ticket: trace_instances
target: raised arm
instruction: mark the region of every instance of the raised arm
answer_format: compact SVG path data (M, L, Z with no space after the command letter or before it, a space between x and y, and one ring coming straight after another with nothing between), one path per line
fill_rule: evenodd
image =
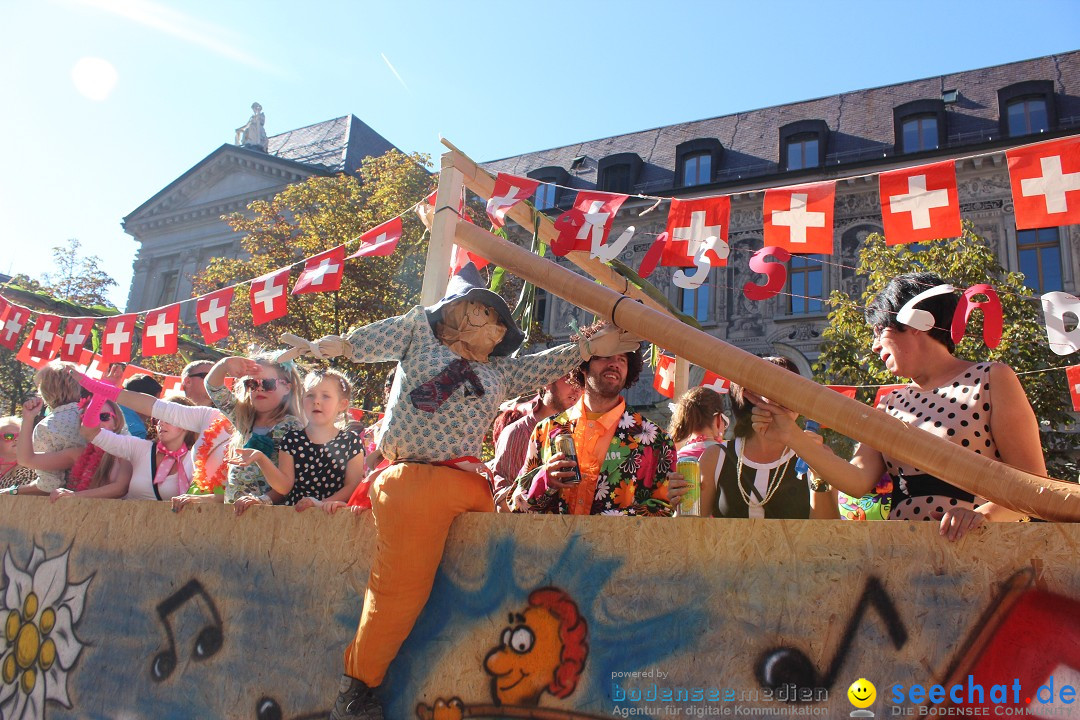
M77 460L83 448L70 448L53 452L35 452L33 442L34 420L43 406L41 398L30 398L24 402L22 409L22 420L21 429L16 444L16 455L18 464L35 470L40 470L48 472L61 472L70 469Z

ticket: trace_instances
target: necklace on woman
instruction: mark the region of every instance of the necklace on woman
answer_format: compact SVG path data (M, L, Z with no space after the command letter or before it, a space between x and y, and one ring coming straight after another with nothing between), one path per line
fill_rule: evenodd
M743 460L743 453L736 452L737 458L737 471L736 476L738 488L741 496L749 508L763 508L773 497L778 490L794 455L790 456L782 466L778 466L768 473L765 497L759 503L753 500L749 491L745 488L742 480ZM781 457L789 451L785 445ZM745 453L745 442L743 448Z

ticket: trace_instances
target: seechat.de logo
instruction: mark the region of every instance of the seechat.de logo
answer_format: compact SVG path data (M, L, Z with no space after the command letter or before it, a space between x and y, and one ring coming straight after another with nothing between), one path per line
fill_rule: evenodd
M876 699L876 688L871 682L864 678L860 678L849 687L847 694L849 700L856 709L850 713L850 717L865 718L874 718L874 712L867 709L873 704Z

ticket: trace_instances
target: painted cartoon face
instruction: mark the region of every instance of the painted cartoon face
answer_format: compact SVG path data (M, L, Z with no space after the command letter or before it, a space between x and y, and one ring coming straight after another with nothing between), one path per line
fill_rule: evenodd
M503 630L500 645L489 652L484 663L485 670L492 676L491 686L493 697L497 705L537 705L543 693L553 681L555 672L559 665L562 648L558 620L547 608L531 607L520 613L511 613L509 626Z
M864 709L872 705L876 698L876 688L872 683L864 678L860 678L849 687L848 692L849 701L857 708Z

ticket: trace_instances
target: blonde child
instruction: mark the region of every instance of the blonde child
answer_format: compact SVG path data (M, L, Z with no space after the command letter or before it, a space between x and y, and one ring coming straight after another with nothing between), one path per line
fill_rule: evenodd
M69 362L53 361L43 366L35 373L34 381L40 395L50 413L34 427L32 432L33 446L39 452L51 453L73 448L81 449L87 444L79 431L81 412L79 405L82 390L68 371L76 366ZM68 479L67 470L37 470L37 480L19 487L19 494L48 495L55 489L66 486Z
M344 506L365 473L363 445L360 435L352 430L343 429L352 391L351 385L343 374L335 370L327 369L309 373L305 379L302 406L308 421L306 428L287 433L279 443L277 466L264 453L256 449L244 449L237 451L242 465L256 464L263 473L271 488L285 497L281 504L295 506L298 511L317 506L331 513Z
M717 483L726 453L724 435L728 424L723 397L710 388L698 387L685 392L675 407L669 427L669 433L679 449L677 456L679 460L689 459L696 460L699 464L701 515L709 516L716 499Z

